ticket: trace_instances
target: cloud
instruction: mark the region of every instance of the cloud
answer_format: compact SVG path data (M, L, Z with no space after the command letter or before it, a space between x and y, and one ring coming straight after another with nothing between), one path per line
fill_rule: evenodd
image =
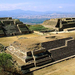
M60 8L64 8L61 6L57 7Z
M21 9L29 5L31 3L19 3L15 4L0 4L0 11L5 10L10 10Z
M0 11L7 10L17 10L15 9L27 10L38 11L43 9L45 7L41 5L40 7L40 5L38 6L33 2L34 3L24 2L26 3L22 3L12 4L0 4Z

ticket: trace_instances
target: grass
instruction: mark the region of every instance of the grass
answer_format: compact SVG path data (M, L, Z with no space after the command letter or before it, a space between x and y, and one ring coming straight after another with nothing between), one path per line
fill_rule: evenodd
M28 24L28 27L30 30L37 31L47 30L48 28L43 27L45 26L39 25L31 25L29 26Z
M31 34L27 34L23 35L20 35L7 37L1 37L0 39L0 43L4 45L4 46L8 46L15 41L16 41L20 38L23 37L30 38L35 37L39 37L41 35Z

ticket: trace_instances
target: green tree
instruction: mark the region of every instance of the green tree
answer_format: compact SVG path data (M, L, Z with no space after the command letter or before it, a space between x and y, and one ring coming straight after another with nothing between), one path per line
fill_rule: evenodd
M11 63L12 57L10 54L4 53L0 53L0 65L3 69L4 71L8 68L12 67L12 61Z

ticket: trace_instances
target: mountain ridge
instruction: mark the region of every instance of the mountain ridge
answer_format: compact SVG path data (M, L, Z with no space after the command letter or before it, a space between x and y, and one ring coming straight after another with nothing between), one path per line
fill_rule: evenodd
M42 15L55 14L71 14L69 13L74 14L75 14L75 12L65 12L53 11L47 11L43 12L35 11L27 10L27 11L19 9L15 9L17 10L10 10L6 11L8 10L4 11L0 11L0 17L8 17L6 16L10 17L11 15L11 17L16 16L14 17L19 16L21 16L26 15L24 16L28 15L31 16L32 15L33 16L38 15Z

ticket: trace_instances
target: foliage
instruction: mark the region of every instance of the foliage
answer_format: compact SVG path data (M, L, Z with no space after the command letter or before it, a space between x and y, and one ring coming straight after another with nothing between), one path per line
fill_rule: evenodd
M9 54L4 53L0 53L0 65L5 71L8 67L9 69L12 65L12 62L9 60L12 60L12 56Z
M11 62L12 58L13 57L9 54L5 53L0 53L0 75L22 75L22 72L16 69L14 64Z
M43 27L45 26L39 25L32 25L28 28L31 30L36 31L47 30L48 28Z
M1 43L0 46L0 52L4 51L4 47Z

